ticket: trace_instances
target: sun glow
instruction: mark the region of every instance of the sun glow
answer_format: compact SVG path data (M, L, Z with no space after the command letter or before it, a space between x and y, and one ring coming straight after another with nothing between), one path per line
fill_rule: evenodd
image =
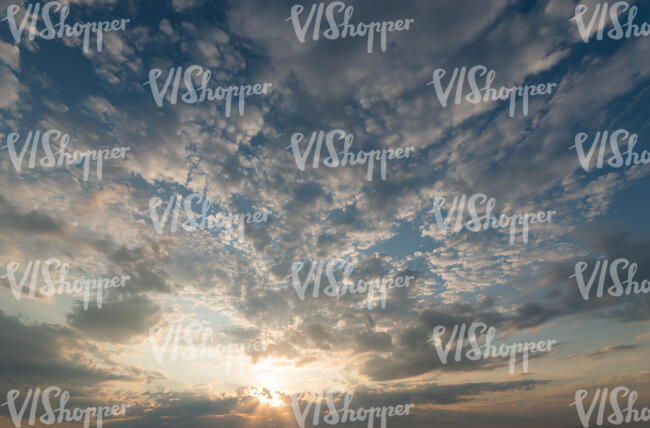
M257 390L255 395L261 403L272 407L276 407L284 404L282 400L279 392L282 382L276 375L270 374L263 374L256 377L256 378L260 385L260 386Z
M256 396L261 403L267 405L271 407L275 407L280 406L284 404L277 392L273 392L265 388L262 392L258 392Z

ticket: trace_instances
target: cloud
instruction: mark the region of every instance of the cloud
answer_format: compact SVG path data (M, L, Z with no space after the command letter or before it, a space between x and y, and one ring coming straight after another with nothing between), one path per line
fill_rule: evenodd
M18 70L20 63L20 51L17 46L0 41L0 61L13 70Z
M93 388L104 382L118 381L129 382L139 382L148 376L155 377L160 375L126 365L116 365L102 356L103 351L85 342L83 338L70 328L44 323L25 323L18 318L8 316L0 311L0 339L6 348L0 357L0 371L2 375L1 390L26 388L38 385L65 385L70 388Z
M46 214L37 210L33 210L26 212L22 212L9 200L4 196L0 194L0 226L8 233L13 233L17 232L38 235L61 237L65 235L69 229L65 221L53 218Z
M0 108L9 108L15 105L20 98L21 86L18 79L12 71L5 66L0 66Z
M68 323L72 326L95 340L103 342L128 343L136 338L148 335L150 327L154 326L159 320L161 315L159 306L149 299L143 296L125 297L121 300L104 302L102 308L98 308L96 303L90 305L85 311L80 301L67 316Z
M6 366L54 382L71 379L82 399L96 386L134 404L131 420L113 421L115 426L293 426L295 419L289 406L272 409L261 404L253 387L272 372L287 389L332 381L355 390L355 397L369 404L416 400L418 414L390 426L429 426L432 420L450 426L541 426L549 415L566 415L566 402L558 406L551 381L521 378L500 382L508 359L440 363L429 340L433 326L480 322L496 327L503 337L566 332L566 323L586 330L599 318L634 335L649 315L647 295L583 301L570 277L576 260L625 257L639 264L638 278L650 276L646 223L618 229L645 208L641 183L649 174L640 168L583 173L570 148L575 134L624 126L646 135L648 38L583 44L570 20L574 5L554 0L524 5L505 0L459 6L456 0L358 3L354 3L354 23L414 17L412 31L389 33L388 51L368 54L361 38L299 42L287 17L295 1L208 2L193 0L164 2L158 14L134 1L108 3L108 8L78 0L73 13L131 18L127 31L106 33L104 51L81 55L79 49L44 50L47 43L0 44L0 82L4 80L4 132L55 127L71 134L74 147L131 146L127 160L106 164L103 180L80 181L78 168L39 168L15 174L6 158L0 173L7 184L0 202L1 252L8 260L57 255L74 263L76 275L130 275L126 287L112 291L102 307L84 308L64 297L38 302L4 302L11 312L26 310L39 321L33 325L11 324L21 334L7 338L17 349ZM246 341L260 337L270 345L252 356L254 366L244 379L231 378L198 363L179 374L179 367L135 367L123 361L148 361L139 348L150 327L176 318L214 325L221 340ZM507 234L492 230L442 237L429 210L434 197L478 193L496 197L498 212L511 213L552 209L559 212L551 224L531 227L529 242L509 245ZM552 96L531 98L529 116L507 117L507 103L464 104L442 108L428 83L435 67L450 69L482 63L495 70L498 86L551 81L559 84ZM247 100L245 116L225 118L222 104L204 103L156 106L146 82L149 69L195 65L211 69L214 85L269 81L274 84L270 95ZM233 213L269 209L273 213L268 223L246 226L246 241L225 243L222 235L209 231L156 234L147 211L151 196L188 195L195 191L213 200L213 209ZM354 134L354 150L414 146L411 158L389 163L387 179L366 180L366 167L312 168L300 171L287 147L293 133L338 129ZM418 279L408 288L389 291L386 308L365 309L363 295L298 299L289 277L292 261L309 263L341 257L354 264L353 281L410 274ZM611 352L640 352L633 338L614 345L601 338L592 350L578 343L575 355L598 362ZM557 371L551 358L539 370L561 378L573 373ZM44 324L43 319L68 321L67 327ZM585 373L594 382L602 378L599 371ZM193 371L200 371L200 381L189 380Z
M201 4L204 0L172 0L172 5L177 12L183 12L196 7Z

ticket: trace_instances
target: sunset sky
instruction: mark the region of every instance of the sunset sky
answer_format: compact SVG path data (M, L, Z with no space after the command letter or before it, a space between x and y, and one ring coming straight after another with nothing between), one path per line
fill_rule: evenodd
M6 403L8 390L20 390L19 406L30 388L57 386L70 392L68 408L128 404L126 415L103 421L110 428L189 427L298 428L291 396L325 390L353 393L352 409L415 404L409 415L388 417L390 428L581 428L574 403L576 390L588 390L587 407L596 388L624 386L638 392L637 409L650 405L650 295L582 299L574 274L577 261L588 262L587 280L598 260L625 259L638 264L635 280L650 279L649 166L610 167L582 169L574 147L576 134L585 132L589 149L597 132L624 129L639 136L635 151L650 150L650 37L582 41L574 16L575 0L348 0L354 11L351 24L415 19L408 30L389 32L384 53L378 37L370 54L364 37L313 40L310 26L302 44L289 19L293 5L304 4L303 23L313 3L298 0L58 0L71 8L67 24L130 19L124 30L104 32L101 52L92 35L87 53L80 37L29 40L29 22L19 44L14 41L8 20L0 22L0 230L0 404ZM556 340L551 351L531 355L527 374L518 358L515 372L510 375L508 357L441 362L431 340L434 327L478 323L496 328L496 344ZM519 233L511 246L506 229L443 235L432 212L435 198L446 197L445 214L455 196L480 194L496 199L496 215L556 211L550 222L531 225L527 244ZM511 118L508 101L454 104L455 87L445 108L430 83L435 69L445 69L444 87L455 69L477 65L496 71L494 87L557 83L550 95L530 96L527 116L519 105ZM313 263L339 258L354 266L350 281L413 276L410 286L388 289L385 307L366 308L366 294L313 297L311 286L301 301L292 281L292 263L303 262L302 280ZM414 147L408 158L388 161L384 180L378 162L371 180L364 165L313 168L311 154L301 171L290 147L294 133L304 133L303 150L313 133L337 129L354 135L353 152ZM161 198L160 216L170 198L187 198L195 192L212 201L211 214L269 212L267 221L246 224L243 242L217 230L156 230L149 205L153 197ZM107 290L101 309L93 299L85 310L82 293L29 296L29 281L17 300L7 276L9 264L19 264L19 280L27 264L54 258L69 264L68 281L129 276L124 286ZM167 99L158 107L149 82L151 69L162 69L161 88L171 68L195 66L211 71L210 88L271 83L266 94L246 96L243 116L235 96L227 118L222 100L188 103ZM69 152L129 146L125 159L105 159L99 180L93 162L86 181L82 165L41 166L28 167L29 150L17 172L6 145L11 132L21 135L15 146L20 152L29 133L53 129L70 135ZM174 325L199 325L211 333L209 345L248 344L248 351L197 359L156 357L155 349ZM650 3L629 1L639 7L634 23L650 22ZM6 17L8 5L28 6L24 0L0 0L0 18ZM0 428L14 427L7 406L1 406ZM596 1L584 1L590 18ZM365 428L367 421L338 425Z

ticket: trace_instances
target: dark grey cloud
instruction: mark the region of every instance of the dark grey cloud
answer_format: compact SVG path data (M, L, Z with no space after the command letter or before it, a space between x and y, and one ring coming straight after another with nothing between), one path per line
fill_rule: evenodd
M381 332L377 333L373 332L364 332L356 335L357 347L357 351L362 353L369 351L386 351L391 349L392 339L388 333Z
M161 308L145 296L122 297L118 300L110 300L103 302L102 308L98 308L96 302L92 302L85 311L80 301L67 316L68 323L94 340L106 342L127 343L136 338L148 335L150 327L154 326L159 320L161 316Z
M67 223L63 220L54 218L47 214L38 210L33 210L26 212L22 212L9 200L4 196L0 194L0 226L6 233L13 234L19 233L24 236L26 234L48 237L63 237L69 230Z
M70 328L47 323L28 323L16 317L12 317L0 312L0 341L3 345L3 351L0 356L0 388L3 392L12 389L23 390L45 385L56 385L74 391L82 392L95 391L103 384L117 381L139 383L162 377L162 374L115 361L101 349L86 340L82 335ZM6 412L5 406L0 411Z
M541 325L554 318L586 313L593 317L603 317L629 322L646 320L650 318L650 296L641 294L617 297L613 297L606 294L601 298L596 297L592 289L589 300L585 300L581 295L575 278L570 278L575 272L575 264L579 261L585 261L589 266L583 275L588 275L594 268L597 261L607 260L611 263L614 259L623 258L637 264L638 268L634 279L638 282L650 278L650 237L633 233L631 230L618 226L605 224L588 224L577 231L577 236L584 242L589 255L583 258L573 258L563 263L553 263L545 267L538 286L545 298L537 301L524 303L517 310L517 314L509 320L518 328L523 328ZM613 283L608 273L604 284L605 290ZM619 273L622 280L627 278L626 274Z

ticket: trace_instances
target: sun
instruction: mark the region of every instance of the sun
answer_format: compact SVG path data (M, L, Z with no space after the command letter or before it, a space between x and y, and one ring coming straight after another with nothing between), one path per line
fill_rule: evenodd
M273 375L266 374L256 376L260 386L256 390L255 396L261 403L272 407L276 407L284 404L279 393L281 381Z
M261 403L269 406L270 407L276 407L280 406L284 404L277 392L272 392L267 389L262 390L264 391L258 393L256 396Z

